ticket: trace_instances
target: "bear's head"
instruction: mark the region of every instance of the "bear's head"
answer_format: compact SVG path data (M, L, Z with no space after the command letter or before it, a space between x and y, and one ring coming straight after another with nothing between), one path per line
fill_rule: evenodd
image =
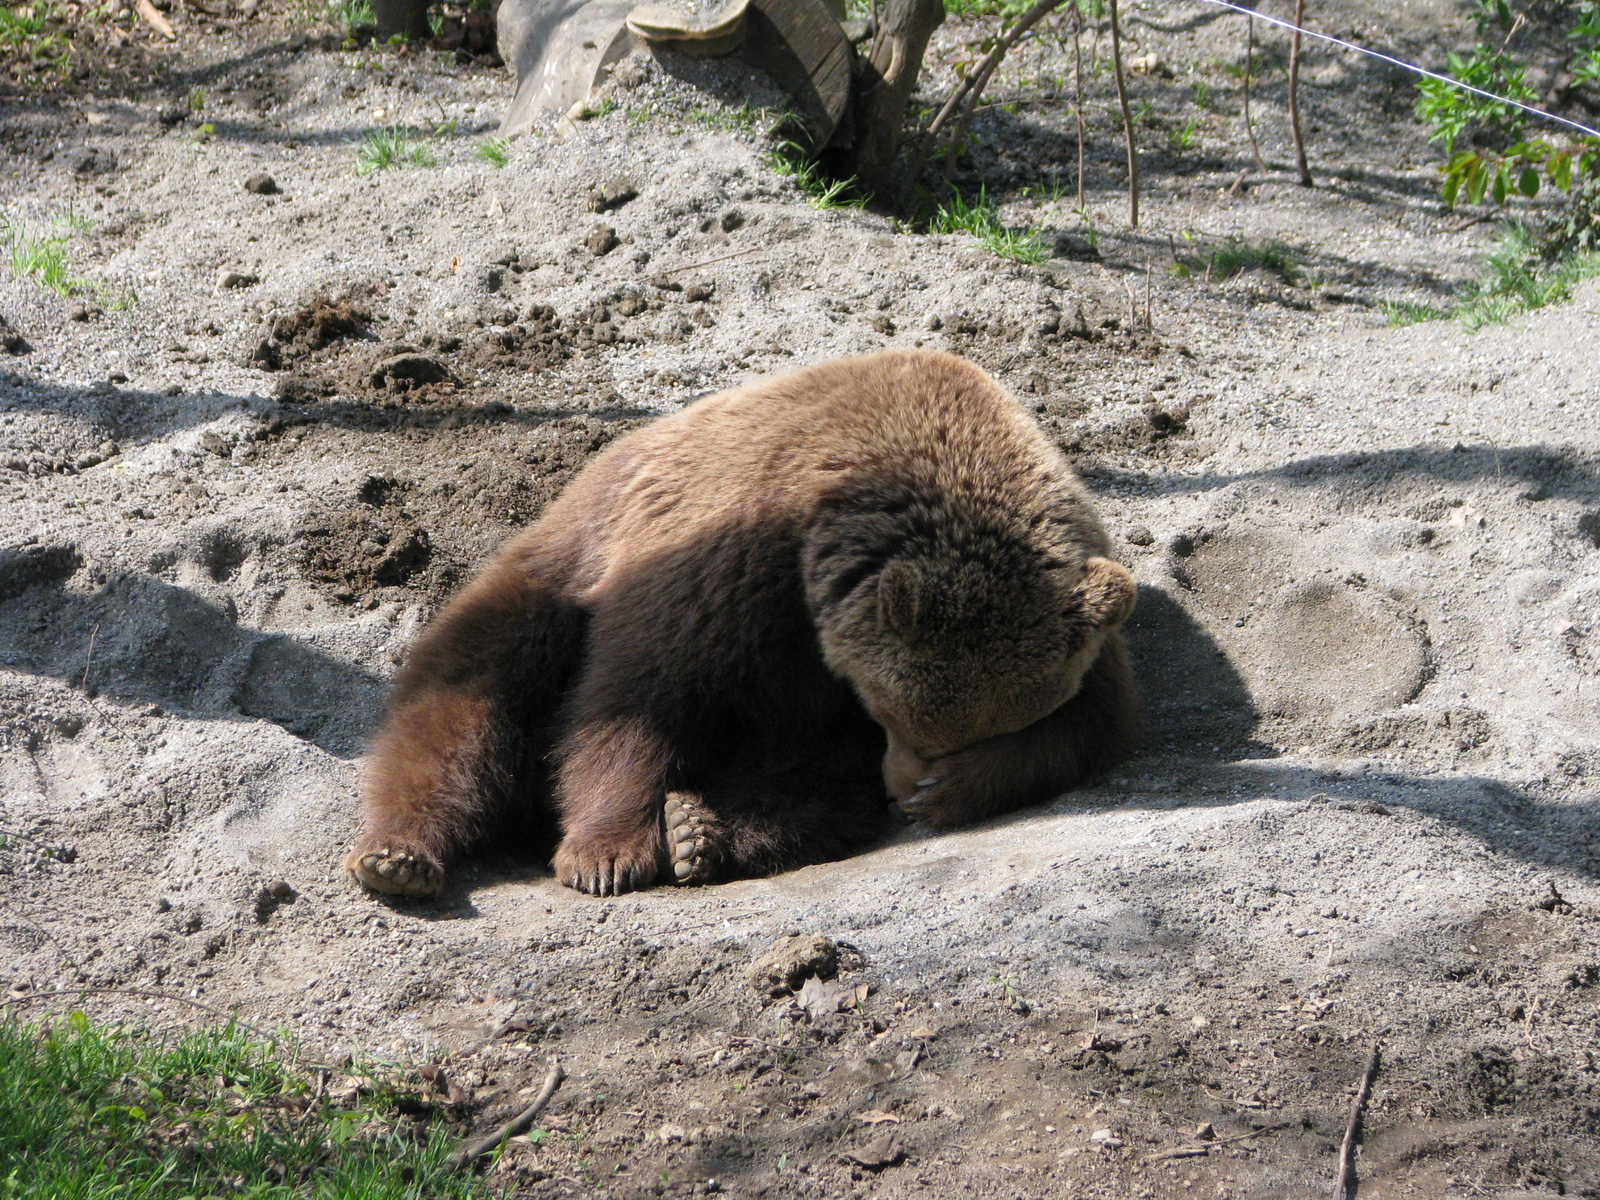
M1128 570L1106 558L1090 557L1077 566L1050 561L1008 564L1013 570L998 572L981 556L894 557L830 604L813 604L824 657L833 671L850 682L870 714L888 735L885 780L896 799L911 795L925 764L989 737L1015 732L1034 723L1074 696L1107 637L1131 614L1137 589Z

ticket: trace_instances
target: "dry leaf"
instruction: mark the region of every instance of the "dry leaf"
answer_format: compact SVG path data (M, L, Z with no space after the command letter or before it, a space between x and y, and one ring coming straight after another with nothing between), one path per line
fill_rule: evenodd
M884 1123L899 1123L900 1119L894 1114L878 1109L869 1109L857 1114L856 1119L862 1123L874 1125Z
M835 982L824 981L814 976L807 979L796 996L797 1001L813 1022L863 1002L867 994L867 985L852 986Z

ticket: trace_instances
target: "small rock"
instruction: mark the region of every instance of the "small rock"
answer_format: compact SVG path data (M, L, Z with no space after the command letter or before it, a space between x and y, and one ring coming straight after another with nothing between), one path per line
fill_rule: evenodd
M599 256L603 256L618 246L620 242L615 230L608 225L600 224L593 228L586 239L585 244L592 254Z
M681 1142L686 1141L687 1131L683 1126L669 1122L660 1126L656 1132L657 1138L664 1143Z
M942 329L944 322L942 317L938 312L933 312L928 314L924 321L924 328L930 331L937 331Z
M879 1170L898 1163L904 1156L904 1151L894 1134L886 1132L878 1135L861 1148L848 1152L843 1156L846 1161L850 1161L870 1170Z
M839 960L838 947L832 940L821 935L796 935L782 939L754 961L749 972L750 985L767 996L780 997L798 990L807 978L829 978L837 972Z
M272 195L280 193L280 189L273 176L265 172L256 172L245 179L243 186L245 190L260 195Z
M1151 546L1155 541L1155 537L1152 531L1147 527L1140 525L1129 529L1125 536L1125 540L1132 545L1141 546Z
M1193 1135L1196 1140L1203 1141L1209 1141L1215 1139L1215 1130L1213 1124L1209 1122L1205 1122L1198 1125L1195 1129Z
M230 453L231 447L227 441L216 432L207 430L201 434L200 441L202 448L212 454L225 457Z
M107 378L108 382L115 384L121 384L128 382L128 377L126 373L120 370L114 370L109 372Z
M594 190L589 193L589 211L596 213L612 211L625 205L637 197L638 191L629 179L619 177Z
M68 319L75 322L87 322L100 311L92 306L80 303L72 306L68 311Z
M82 146L68 151L66 159L69 168L78 176L96 175L110 173L116 169L117 161L115 153L105 148Z
M700 281L688 285L684 290L684 300L689 303L702 302L710 300L715 290L715 283L711 281Z
M1089 1140L1093 1143L1108 1148L1119 1148L1123 1143L1115 1134L1113 1130L1105 1127L1092 1132Z
M667 274L660 274L652 282L655 287L661 290L672 292L682 292L683 284Z
M1171 78L1173 74L1172 70L1162 59L1160 55L1154 52L1128 59L1128 67L1131 72L1166 78Z
M405 381L409 384L426 384L450 381L453 376L448 366L438 358L425 354L413 352L404 352L381 360L372 367L369 378L372 386L378 388L387 387L391 381Z
M892 335L897 331L894 322L887 315L879 313L869 318L869 324L879 333L885 335Z
M238 289L251 286L259 282L259 277L254 274L224 268L217 276L217 289L222 290Z

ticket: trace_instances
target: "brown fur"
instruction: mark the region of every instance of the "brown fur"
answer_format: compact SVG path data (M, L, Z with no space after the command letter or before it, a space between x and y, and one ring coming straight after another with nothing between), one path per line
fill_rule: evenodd
M362 883L380 890L431 894L460 855L509 822L560 816L554 870L567 884L604 895L650 884L670 866L662 813L668 790L689 798L713 877L761 874L852 853L886 828L886 788L912 813L939 826L973 820L1051 797L1125 755L1137 733L1137 709L1119 627L1133 605L1132 577L1105 557L1108 541L1069 465L1016 403L976 367L946 354L907 350L830 363L706 398L621 440L594 460L533 526L512 540L420 638L399 677L366 777L364 835L345 863Z

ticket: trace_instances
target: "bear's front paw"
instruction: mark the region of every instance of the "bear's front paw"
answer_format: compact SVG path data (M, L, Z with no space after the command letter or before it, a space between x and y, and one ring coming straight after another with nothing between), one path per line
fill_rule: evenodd
M442 891L445 879L444 869L432 856L395 839L370 836L362 840L344 859L343 866L358 883L371 890L388 894L422 898L436 896Z
M936 827L944 827L967 823L983 815L982 790L983 771L971 749L934 761L926 777L916 782L914 794L898 802L900 807L909 817Z
M655 837L648 835L631 839L567 835L555 853L552 865L557 878L570 887L597 896L617 895L653 884L660 873L662 854Z

